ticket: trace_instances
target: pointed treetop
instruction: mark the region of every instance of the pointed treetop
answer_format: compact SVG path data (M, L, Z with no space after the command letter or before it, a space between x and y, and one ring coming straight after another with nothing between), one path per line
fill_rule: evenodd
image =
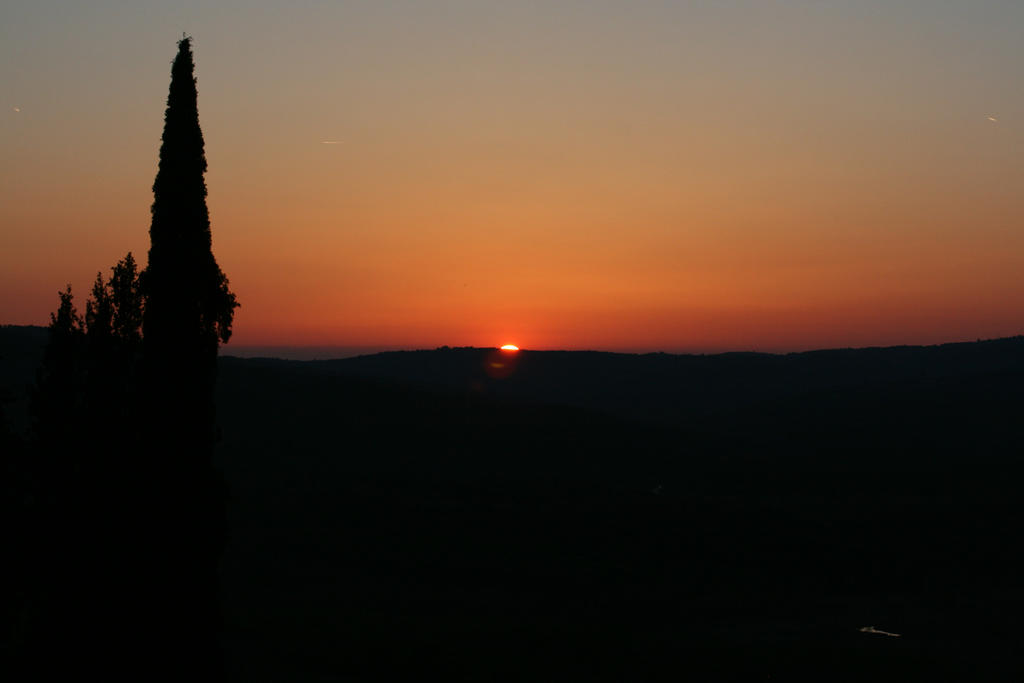
M144 279L147 302L144 318L144 338L151 344L164 337L171 341L188 331L213 339L212 350L216 350L216 339L226 342L229 336L234 307L238 305L212 253L209 215L206 203L207 190L204 177L207 168L202 131L199 124L196 83L190 36L183 34L173 63L157 174L154 181L149 258ZM181 343L168 341L168 348Z
M179 170L197 180L207 169L204 153L204 143L198 120L197 91L190 35L177 42L179 50L172 64L171 82L168 95L162 146L160 152L161 170L173 173ZM153 190L159 194L158 187ZM202 193L205 198L205 186Z

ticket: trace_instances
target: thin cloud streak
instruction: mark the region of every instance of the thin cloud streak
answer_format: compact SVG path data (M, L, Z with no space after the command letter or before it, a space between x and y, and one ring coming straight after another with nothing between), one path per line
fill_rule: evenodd
M901 634L886 631L878 629L872 626L866 626L859 629L860 632L882 635L893 637L901 637Z

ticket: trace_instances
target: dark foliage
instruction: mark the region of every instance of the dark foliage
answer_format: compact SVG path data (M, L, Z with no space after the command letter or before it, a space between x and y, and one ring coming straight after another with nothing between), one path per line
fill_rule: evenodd
M179 51L173 63L158 170L154 183L149 258L143 281L147 304L143 322L147 353L163 360L180 356L215 355L218 341L226 342L230 339L234 309L239 305L212 253L210 223L206 200L204 139L198 121L197 92L190 38L179 41Z
M57 311L50 316L49 339L38 378L38 390L33 403L33 415L37 439L48 449L52 443L58 450L67 450L74 440L78 409L83 399L81 390L82 380L81 366L84 341L84 329L82 320L75 307L71 286L59 293L60 302Z
M77 311L70 285L59 294L60 302L56 312L52 313L43 360L37 375L37 386L33 402L34 433L37 441L45 448L73 452L76 444L108 443L111 430L130 432L132 403L135 399L133 388L141 336L141 313L143 305L135 262L130 253L111 269L112 276L105 282L98 272L83 318Z
M133 640L142 661L153 659L168 662L164 676L173 680L198 676L215 679L220 671L217 568L224 541L223 482L211 463L216 436L214 401L217 347L229 339L236 301L212 253L210 225L206 201L204 142L198 119L196 84L190 38L183 38L173 65L157 176L155 180L148 265L140 280L144 299L140 385L140 465L131 472L140 494L132 501L143 525L138 559L150 568L146 573L147 614L137 616L163 638L138 637Z
M137 442L135 381L137 372L142 303L134 260L130 253L114 267L108 281L98 273L83 317L77 313L70 287L60 294L60 304L52 319L32 401L33 457L27 463L22 499L30 533L24 555L33 584L25 622L28 661L35 660L34 674L65 676L75 671L106 671L116 678L118 667L108 644L126 630L123 605L130 601L123 587L128 570L126 522L134 483L128 474ZM50 649L61 653L60 657L45 657Z
M141 326L144 303L139 285L139 275L132 253L128 254L111 269L111 276L106 282L98 272L92 291L92 295L86 306L85 323L87 420L95 443L118 444L118 436L132 434L138 417L136 413L138 363L141 349ZM121 441L119 448L123 450L129 448L130 440Z
M215 439L214 390L218 344L229 340L236 301L212 253L204 174L206 167L198 118L190 39L185 38L174 61L153 203L149 263L141 275L131 254L114 266L108 280L98 274L82 317L75 308L70 288L60 293L60 307L51 317L49 336L32 402L35 459L24 491L39 497L27 510L39 548L26 548L26 575L32 575L26 643L19 651L28 676L61 680L96 678L110 681L217 680L223 677L219 640L218 564L224 541L223 481L211 463Z
M29 613L32 603L32 567L27 558L32 555L34 526L29 515L31 502L28 498L32 485L23 440L9 427L5 407L12 397L0 392L0 532L5 540L5 579L0 588L0 619L5 631L0 635L0 676L5 672L2 662L12 660L15 653L24 652L29 632Z

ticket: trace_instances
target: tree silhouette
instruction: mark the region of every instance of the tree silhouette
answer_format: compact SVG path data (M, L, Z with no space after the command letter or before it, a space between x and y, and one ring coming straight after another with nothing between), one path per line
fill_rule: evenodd
M140 616L146 624L165 637L136 641L142 657L169 662L168 678L211 677L220 666L218 639L217 567L224 540L223 484L212 463L215 440L214 390L218 344L230 338L234 309L239 305L214 257L206 198L204 141L199 124L191 38L181 39L172 70L158 170L154 183L148 264L139 281L145 300L142 319L140 450L146 455L137 475L140 496L133 502L145 521L143 560L152 569L147 596L159 617Z
M97 274L83 317L75 309L70 287L60 293L59 309L51 316L50 339L33 400L34 424L49 503L40 535L49 539L49 550L40 554L39 626L27 656L55 678L86 677L90 670L105 680L216 680L224 677L219 642L218 563L225 539L224 485L212 462L216 438L214 396L218 345L228 341L237 301L213 255L206 198L204 141L199 126L191 38L182 38L173 64L153 203L147 268L140 274L131 253L114 266L108 280ZM62 656L46 657L54 649Z
M139 285L139 276L133 256L130 252L112 268L110 278L104 282L101 273L97 273L84 318L85 338L85 370L86 418L95 443L110 443L118 439L117 434L131 433L135 418L137 364L141 346L141 324L143 300Z
M33 429L36 439L44 449L64 451L69 443L74 440L78 409L82 401L82 358L85 335L83 320L74 305L72 289L69 284L59 295L60 302L57 311L50 314L49 337L42 364L37 374L37 382L32 401Z
M33 429L37 442L47 449L62 441L64 451L70 443L100 444L107 440L102 432L132 432L131 426L126 424L127 412L135 400L133 385L141 337L141 313L144 305L139 286L139 275L131 252L111 269L112 275L106 282L98 272L86 306L85 316L81 316L75 306L71 286L60 292L58 309L50 315L49 338L42 364L38 372L32 403Z
M141 340L141 334L143 303L137 267L130 251L125 258L112 268L112 275L108 284L112 309L111 325L113 334L122 344L132 347L137 347Z
M212 253L210 223L206 200L204 141L198 119L196 80L190 38L184 38L178 44L179 50L173 64L158 171L153 187L154 197L150 238L149 262L143 277L146 306L143 323L147 359L163 362L173 361L185 355L206 360L215 357L218 341L227 342L230 337L234 310L239 305Z
M50 317L49 337L32 396L31 409L34 455L25 493L37 500L31 515L31 537L37 540L26 544L30 554L28 569L31 580L27 627L28 645L23 661L27 677L35 664L42 670L31 672L33 677L60 677L68 673L60 664L60 660L81 659L84 652L81 624L77 620L84 607L82 600L87 581L83 580L81 566L84 492L90 489L84 467L89 458L83 458L82 409L86 404L85 388L85 323L75 307L71 285L59 293L59 307ZM59 658L46 658L53 649L61 653Z
M125 552L137 483L131 475L137 440L135 388L143 306L134 259L130 253L112 268L109 281L98 273L82 317L76 309L70 286L59 294L59 307L51 316L48 341L32 399L34 458L24 490L33 503L31 563L32 591L26 626L27 654L22 664L32 664L29 675L56 678L77 677L91 671L113 679L130 678L136 666L117 666L126 659L113 654L107 643L123 641L123 634L133 628L126 606L139 599L139 591L132 590L131 559Z

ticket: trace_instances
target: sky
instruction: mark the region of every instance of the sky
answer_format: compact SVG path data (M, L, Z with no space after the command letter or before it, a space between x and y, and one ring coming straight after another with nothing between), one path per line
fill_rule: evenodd
M937 343L1024 334L1024 4L1018 0L478 1L253 2L7 0L0 16L0 323L45 325L61 288L71 283L80 308L95 276L130 251L145 263L152 194L172 60L183 31L193 36L214 251L240 302L231 346L338 346L388 348L516 344L523 348L652 351L795 350L830 347Z

